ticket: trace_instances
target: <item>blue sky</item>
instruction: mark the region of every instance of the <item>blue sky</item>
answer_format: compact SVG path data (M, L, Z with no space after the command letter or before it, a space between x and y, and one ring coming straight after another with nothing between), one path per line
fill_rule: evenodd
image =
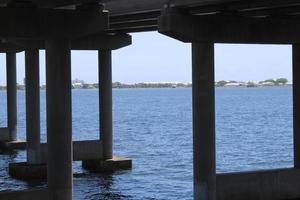
M125 83L150 82L163 82L167 81L174 82L191 82L191 45L183 43L167 37L155 32L149 32L147 33L140 33L132 34L133 38L133 43L132 45L113 52L113 81L117 81ZM291 82L292 74L292 58L290 45L267 45L215 44L215 80L226 80L257 81L272 78L287 77ZM93 83L97 82L97 52L91 51L72 51L72 79L76 78L84 80L89 83ZM24 53L17 54L17 82L22 84L24 76ZM0 85L4 85L6 80L5 77L5 54L0 54ZM40 51L41 77L41 84L45 84L45 64L44 51Z

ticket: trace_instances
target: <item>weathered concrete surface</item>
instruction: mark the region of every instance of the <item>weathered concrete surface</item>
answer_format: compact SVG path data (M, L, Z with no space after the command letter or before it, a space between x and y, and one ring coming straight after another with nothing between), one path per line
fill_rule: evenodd
M1 127L0 130L0 141L9 141L9 129L6 127Z
M176 13L176 8L167 8L158 20L158 31L163 34L184 42L196 42L229 43L239 43L262 44L287 44L300 43L300 36L299 31L295 31L295 27L300 23L299 18L288 18L272 16L266 17L259 17L255 18L245 17L238 15L212 15L200 16L187 14L180 11Z
M26 143L27 142L18 140L14 141L10 141L10 139L9 128L5 127L1 127L3 128L0 128L0 149L5 150L22 150L26 149Z
M109 172L121 170L127 170L132 168L132 160L128 158L113 157L113 159L108 159L104 160L100 159L88 160L82 160L82 167L90 171L95 172ZM25 180L46 179L47 177L47 166L46 164L34 165L24 162L20 163L10 163L9 166L9 175L14 178L16 179Z
M16 179L25 180L45 179L47 178L47 165L45 164L28 164L27 162L23 162L21 163L10 163L9 166L9 175L14 178Z
M26 96L26 128L27 150L27 162L30 164L40 164L40 123L40 86L39 81L40 83L39 70L39 49L31 49L25 51L25 70L26 92L25 90Z
M16 78L17 74L16 69L16 53L10 52L11 53L6 53L6 62L7 90L7 124L9 131L9 141L16 141L17 139L17 89L16 87L17 83Z
M2 142L0 140L0 149L7 150L25 150L26 148L26 142L24 141L16 140L18 141L14 141Z
M44 40L62 38L78 38L102 32L108 28L108 12L99 10L72 10L54 9L17 7L0 7L0 38L21 39Z
M103 159L102 142L101 140L88 140L86 141L73 141L73 160L76 161L84 160L99 159ZM41 145L41 157L42 163L46 163L47 161L47 144L43 143Z
M293 199L300 198L300 169L282 169L274 170L258 171L238 173L217 174L217 200L268 200Z
M47 119L47 140L48 144L47 165L47 179L50 198L52 200L72 200L73 177L72 170L73 151L72 148L73 145L72 140L72 120L71 87L71 60L70 41L63 39L58 39L56 40L47 40L46 43L46 97Z
M130 45L132 42L131 36L127 34L119 33L121 34L97 34L91 35L73 40L71 42L71 49L74 50L114 50ZM0 42L0 53L2 49L12 49L16 51L20 51L26 49L45 49L45 41L43 40L36 41L20 40L15 40L8 44L6 42L5 45Z
M128 170L132 168L132 160L128 158L123 158L114 156L112 159L100 160L88 160L82 161L82 167L92 172L100 172L98 173L105 172L110 172L120 170Z
M193 162L194 184L194 200L216 200L216 163L215 132L215 109L214 76L214 43L192 43L192 79L193 85L192 90L193 124Z
M112 113L112 57L111 50L104 50L102 51L98 51L98 62L99 66L98 69L99 76L98 74L99 80L99 109L100 129L100 137L103 142L103 153L104 159L113 159L113 136Z
M23 180L42 179L46 179L47 177L47 165L46 167L47 159L47 144L43 143L41 146L41 160L43 164L29 164L25 162L19 163L10 163L9 166L9 172L10 176L14 178ZM73 160L75 161L90 160L103 159L103 155L102 150L103 146L101 140L89 140L87 141L74 141L73 144Z
M98 159L103 158L103 153L102 149L103 145L101 140L91 140L89 141L74 141L73 144L73 160L77 161L78 160L94 159Z
M46 189L36 189L34 190L14 191L2 192L0 192L0 199L3 200L42 200L47 200L49 199L48 190Z
M299 124L300 118L300 81L299 77L300 73L299 66L300 68L300 45L298 44L293 44L292 49L293 70L293 134L294 154L294 167L296 168L300 168L300 122Z

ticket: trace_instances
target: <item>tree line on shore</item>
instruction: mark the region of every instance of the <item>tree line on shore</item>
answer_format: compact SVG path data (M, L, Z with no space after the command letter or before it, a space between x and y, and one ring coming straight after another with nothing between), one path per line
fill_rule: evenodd
M215 86L218 87L232 87L236 86L243 87L255 87L272 86L284 86L288 84L288 79L284 78L279 78L277 79L267 79L263 81L256 82L252 81L245 82L241 81L233 81L235 80L227 81L223 80L215 82Z

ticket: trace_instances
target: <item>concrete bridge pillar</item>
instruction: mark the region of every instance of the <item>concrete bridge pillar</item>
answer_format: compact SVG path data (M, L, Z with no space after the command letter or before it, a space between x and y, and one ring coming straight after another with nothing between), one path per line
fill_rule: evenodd
M194 200L216 200L216 160L215 156L216 152L215 147L215 112L214 79L214 43L192 43L192 81L193 121L193 147L194 179Z
M16 53L14 52L7 52L6 55L6 68L7 90L7 127L0 128L0 149L13 150L21 149L25 149L26 147L26 142L21 141L17 140L17 91L16 70Z
M293 58L293 122L294 142L294 167L296 168L300 168L300 117L300 45L298 44L293 44L292 48L293 54L292 52Z
M8 133L9 133L8 137L8 141L13 141L17 140L17 100L16 75L16 53L14 52L9 52L7 53L6 54L6 59L7 87L7 113Z
M112 60L111 55L111 50L98 50L98 57L99 61L98 62L99 66L98 70L99 74L99 102L100 124L100 136L103 143L103 159L111 159L113 156L113 140L112 111L112 69L111 64Z
M83 168L95 172L102 172L132 169L132 159L124 158L113 156L113 135L112 112L112 55L110 49L104 49L98 51L98 58L99 70L98 68L99 76L99 102L100 124L100 139L102 143L102 159L84 160L82 163Z
M71 68L70 41L61 39L59 40L46 40L46 83L47 87L46 89L47 111L47 138L48 148L47 171L47 176L50 199L53 200L72 200L72 139L71 94Z
M25 70L26 92L26 127L27 149L27 164L40 164L40 105L40 95L39 72L39 49L31 49L25 51Z

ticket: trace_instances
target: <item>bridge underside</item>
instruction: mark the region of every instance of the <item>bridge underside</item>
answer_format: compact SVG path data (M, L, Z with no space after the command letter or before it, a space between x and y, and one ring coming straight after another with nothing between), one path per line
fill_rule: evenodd
M111 67L111 51L131 44L130 32L156 31L183 42L192 43L193 123L194 200L200 200L277 199L300 198L299 190L300 186L300 116L300 65L300 2L296 0L175 0L171 1L159 0L104 0L100 1L72 0L36 0L28 1L0 0L0 52L7 53L8 119L8 128L3 130L6 143L17 139L16 126L16 108L15 53L21 51L26 51L26 82L28 87L26 97L30 105L26 105L27 141L28 164L47 163L48 188L43 190L8 193L0 193L0 199L40 199L40 194L51 200L72 200L72 162L74 158L88 159L90 154L99 159L85 162L84 166L103 165L102 161L113 159ZM294 168L269 171L216 175L215 127L214 64L214 43L293 44L294 152ZM93 151L88 154L73 155L73 148L71 124L71 72L70 49L99 50L100 117L101 148L97 154ZM47 146L40 144L39 121L38 49L46 49L47 92ZM47 160L40 159L47 151Z

